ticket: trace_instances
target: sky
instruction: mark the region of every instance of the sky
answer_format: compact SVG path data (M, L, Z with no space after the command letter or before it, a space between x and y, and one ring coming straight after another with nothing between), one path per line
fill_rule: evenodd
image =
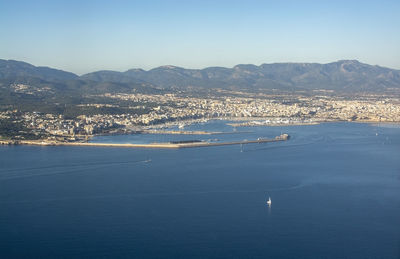
M355 59L365 63L400 69L400 1L396 0L363 1L321 0L287 1L227 0L147 0L143 1L101 0L94 1L74 0L34 0L0 0L0 59L13 59L27 62L37 66L47 66L81 74L101 70L125 71L132 68L149 69L164 65L173 65L188 68L202 68L210 66L218 66L231 67L237 64L256 64L286 62L308 62L327 63L344 59Z

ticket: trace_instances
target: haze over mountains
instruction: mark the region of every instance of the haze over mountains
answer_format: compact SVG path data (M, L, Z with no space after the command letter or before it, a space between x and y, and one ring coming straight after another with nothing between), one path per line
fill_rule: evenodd
M0 83L26 83L56 85L59 90L78 90L99 92L108 91L128 91L135 89L144 91L157 88L170 89L220 88L250 91L264 89L293 90L306 90L323 89L344 92L379 92L393 89L400 89L400 70L365 64L355 60L343 60L326 64L310 63L280 63L256 65L237 65L233 68L215 67L210 67L203 69L188 69L172 66L162 66L147 71L140 69L131 69L125 72L109 71L98 71L79 76L72 73L46 67L37 67L24 62L9 60L0 60Z

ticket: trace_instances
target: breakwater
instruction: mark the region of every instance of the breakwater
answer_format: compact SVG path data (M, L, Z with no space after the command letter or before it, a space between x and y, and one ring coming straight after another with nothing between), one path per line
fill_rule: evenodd
M281 135L271 139L259 138L255 140L248 140L225 142L209 142L205 141L184 143L160 143L138 144L128 143L124 144L108 143L101 143L79 142L57 142L35 141L14 141L10 140L4 141L0 141L0 144L7 145L27 145L50 146L78 146L101 147L114 147L137 148L152 148L173 149L186 148L205 147L216 146L235 145L239 145L255 143L265 143L272 142L285 141L289 139L289 135L285 134Z

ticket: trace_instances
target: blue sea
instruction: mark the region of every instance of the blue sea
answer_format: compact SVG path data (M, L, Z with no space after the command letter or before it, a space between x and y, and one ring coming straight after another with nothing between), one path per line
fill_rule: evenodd
M400 258L400 126L386 124L380 125L349 123L328 123L318 125L277 127L236 127L236 133L217 135L143 135L97 136L92 142L121 143L146 143L179 140L203 140L224 141L263 138L288 133L291 137L289 141L272 143L178 149L147 149L61 146L55 147L21 146L0 146L0 258ZM224 121L211 121L204 124L193 124L185 129L233 132L233 128ZM273 202L270 207L265 204L269 196Z

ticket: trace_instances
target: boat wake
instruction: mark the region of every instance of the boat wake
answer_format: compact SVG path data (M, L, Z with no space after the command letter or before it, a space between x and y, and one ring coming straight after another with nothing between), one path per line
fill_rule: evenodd
M10 180L15 179L32 177L43 176L49 176L63 174L78 173L92 171L95 169L98 169L110 166L118 165L131 164L149 163L153 160L149 159L144 160L116 162L88 163L68 165L59 165L38 167L24 168L19 168L8 170L0 170L0 181Z

